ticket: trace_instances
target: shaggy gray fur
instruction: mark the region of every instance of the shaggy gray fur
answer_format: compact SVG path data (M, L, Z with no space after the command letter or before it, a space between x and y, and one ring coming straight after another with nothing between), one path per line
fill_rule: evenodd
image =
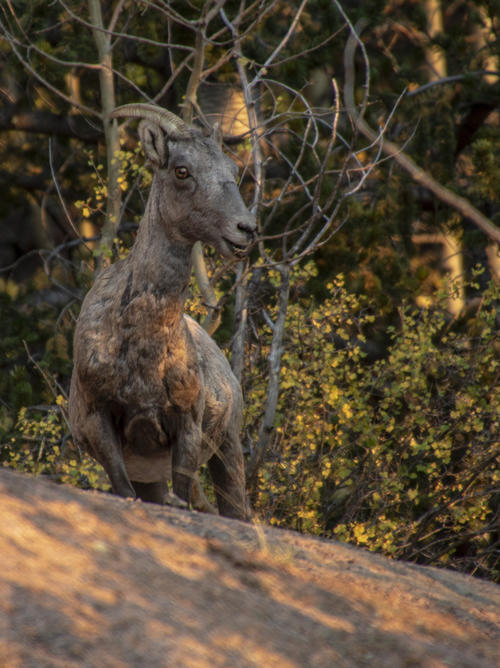
M242 415L242 391L227 361L213 340L195 321L184 314L184 304L191 271L191 249L197 239L212 246L224 256L240 255L255 234L255 221L241 199L236 182L237 166L224 155L215 141L184 125L176 116L174 125L150 113L150 109L138 127L141 143L154 171L150 194L133 249L127 257L102 271L84 300L74 335L74 366L70 394L70 419L74 440L98 460L107 471L114 493L126 497L139 496L147 501L164 502L168 479L172 479L174 494L190 504L197 505L197 469L208 462L220 514L244 519L248 517L242 452L239 437ZM123 115L140 104L118 109L115 115Z

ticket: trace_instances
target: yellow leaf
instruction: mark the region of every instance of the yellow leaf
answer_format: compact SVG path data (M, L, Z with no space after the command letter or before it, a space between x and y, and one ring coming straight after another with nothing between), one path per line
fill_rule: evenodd
M353 414L353 412L348 402L344 403L342 407L342 411L345 417L348 419L352 418Z

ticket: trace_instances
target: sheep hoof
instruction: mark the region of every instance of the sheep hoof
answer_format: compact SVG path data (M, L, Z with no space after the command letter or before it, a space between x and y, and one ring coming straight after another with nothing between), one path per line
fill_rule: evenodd
M189 504L174 493L168 490L163 500L163 504L178 508L187 509L189 508Z

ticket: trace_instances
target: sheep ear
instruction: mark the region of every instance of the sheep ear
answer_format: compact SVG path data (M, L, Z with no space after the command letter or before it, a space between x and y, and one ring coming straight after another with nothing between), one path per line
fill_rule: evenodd
M148 120L143 120L139 125L138 131L140 140L145 154L148 160L153 164L155 168L159 168L164 167L168 159L168 151L166 141L167 137L161 127L157 124Z

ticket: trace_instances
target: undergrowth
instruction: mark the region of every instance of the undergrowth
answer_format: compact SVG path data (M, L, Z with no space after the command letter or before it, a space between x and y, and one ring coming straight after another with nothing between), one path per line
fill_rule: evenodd
M342 276L336 277L321 303L299 291L289 307L282 360L281 391L273 441L250 496L256 513L263 521L311 534L336 538L396 558L444 566L500 582L500 373L497 313L500 295L494 282L484 291L474 313L461 321L451 321L438 300L431 308L419 309L410 303L400 306L398 320L386 335L383 349L373 355L373 342L379 324L366 299L347 290ZM25 303L22 312L15 308L16 296L1 293L5 312L26 335L28 350L35 351L28 366L9 325L0 343L6 351L0 383L3 396L11 398L0 407L0 461L5 466L86 488L110 489L102 469L72 443L66 418L66 396L70 367L70 342L75 313L58 322L57 335L48 327L35 337L28 323L40 310ZM244 382L246 410L243 440L247 451L257 437L267 386L267 359L272 331L262 322L258 339L249 344ZM307 282L317 271L312 263L295 273L295 286Z

